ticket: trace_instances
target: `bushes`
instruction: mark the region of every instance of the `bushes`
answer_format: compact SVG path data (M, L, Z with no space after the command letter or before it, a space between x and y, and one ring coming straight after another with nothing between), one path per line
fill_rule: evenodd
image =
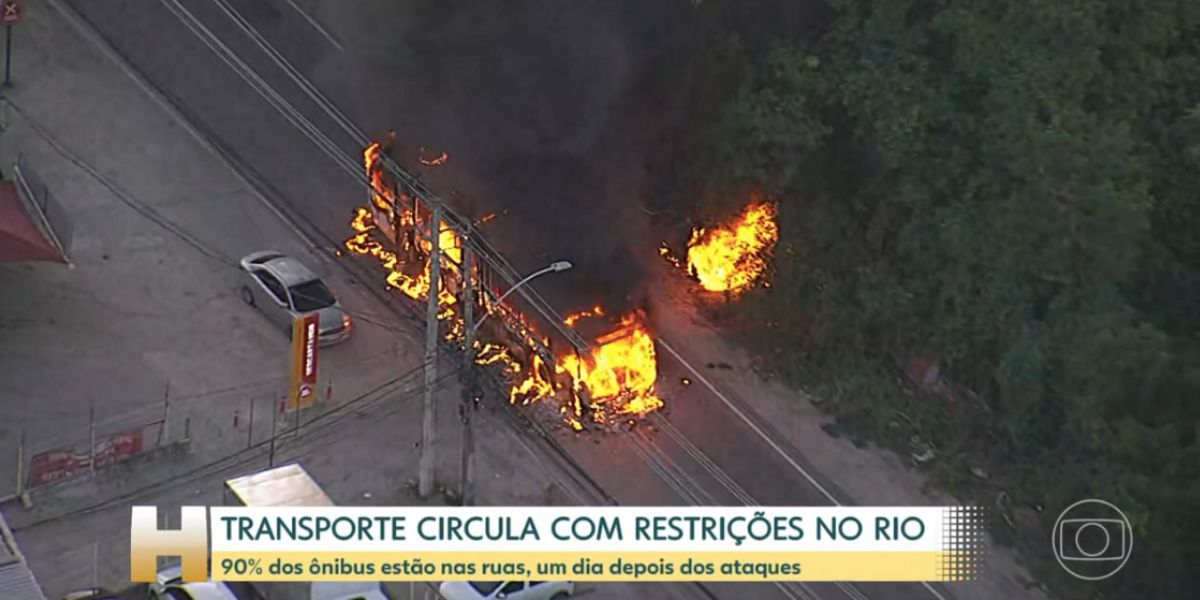
M910 451L914 434L937 449L933 471L978 500L1020 511L1040 507L1040 523L1011 537L1030 546L1031 560L1047 557L1043 542L1059 510L1080 497L1101 497L1121 505L1145 540L1121 576L1107 582L1105 595L1180 597L1200 583L1185 564L1200 564L1200 448L1197 443L1200 384L1200 44L1200 5L1186 0L1061 2L1034 0L1006 3L838 0L830 31L813 45L787 39L769 51L747 54L748 75L717 115L697 115L691 184L704 190L751 186L771 191L780 201L781 234L772 289L746 299L747 323L779 323L775 331L748 331L752 345L772 357L778 369L819 390L851 431ZM902 374L912 358L935 360L950 392L916 392ZM739 197L716 195L730 203L705 210L733 212ZM1075 584L1066 595L1100 592ZM1056 569L1038 569L1050 579L1060 576ZM989 477L965 476L973 466Z

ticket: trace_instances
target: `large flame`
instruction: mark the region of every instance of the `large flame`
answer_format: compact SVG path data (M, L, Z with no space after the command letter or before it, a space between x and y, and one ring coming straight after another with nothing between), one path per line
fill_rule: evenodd
M592 401L591 410L602 419L608 414L641 415L662 407L664 402L656 395L657 366L655 345L643 321L641 313L633 313L622 318L619 328L595 340L591 355L582 357L569 354L560 359L557 365L558 372L573 378L576 389L586 390Z
M350 225L356 234L345 241L344 246L353 253L372 256L377 259L387 272L385 280L388 284L413 299L423 301L427 298L430 287L429 261L425 260L425 266L419 273L411 274L401 268L402 264L395 252L386 249L371 235L376 229L372 213L364 207L358 207ZM439 319L449 318L453 312L452 306L457 302L457 298L442 285L439 290Z
M420 269L405 269L400 257L393 251L384 248L373 233L378 230L375 213L385 217L392 223L391 228L411 228L416 221L411 201L402 195L399 203L392 189L385 181L380 144L376 142L369 145L364 151L364 166L371 182L372 200L376 213L364 207L358 208L350 224L355 234L343 244L351 252L375 257L388 272L386 282L414 300L426 300L430 289L430 262L427 257ZM461 261L461 241L453 230L443 221L439 234L439 245L445 259L441 264L444 269L456 272ZM457 300L444 284L438 287L439 319L447 319L453 315L453 306ZM426 257L432 250L431 241L422 238L418 242L418 246ZM393 210L395 206L401 207L398 220Z
M747 290L764 275L767 268L766 256L777 242L779 233L775 205L754 199L732 223L707 229L699 228L694 229L688 245L686 261L688 270L699 282L702 287L708 291L739 293ZM661 253L670 258L664 248Z
M664 406L654 389L657 373L655 346L640 312L625 316L617 329L596 340L587 356L568 354L556 360L552 368L534 347L548 344L521 315L508 306L493 305L486 294L479 298L483 309L493 313L492 321L502 323L522 341L511 347L498 343L475 340L477 365L502 365L510 384L509 401L515 404L527 404L554 397L562 399L559 411L575 430L583 429L583 419L602 424L614 416L642 415ZM422 236L411 236L412 230L428 230L428 215L417 215L412 197L394 191L383 169L381 144L373 143L363 150L364 167L371 183L371 205L357 208L350 225L355 234L343 244L352 253L374 257L386 271L385 282L414 300L426 301L430 292L431 242ZM438 292L439 320L448 321L446 339L462 340L464 326L456 297L447 281L462 281L462 240L446 222L439 223L438 238L443 274ZM564 318L569 327L581 319L604 316L603 308L599 306ZM424 163L444 164L444 153ZM576 393L559 394L563 386ZM383 241L392 241L394 250L385 247ZM483 218L480 223L490 220L494 214ZM417 255L418 261L407 260Z

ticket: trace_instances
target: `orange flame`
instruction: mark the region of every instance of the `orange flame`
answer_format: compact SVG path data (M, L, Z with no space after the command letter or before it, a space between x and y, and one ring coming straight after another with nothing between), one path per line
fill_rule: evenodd
M445 164L448 160L448 155L446 152L442 152L432 158L426 158L428 152L426 148L422 147L420 150L419 160L421 164L428 166L439 166Z
M775 206L766 202L752 201L732 223L710 229L695 228L688 244L687 268L699 281L703 288L710 291L740 293L748 289L763 276L767 268L765 256L772 250L778 239L779 233ZM665 248L660 251L667 257L669 253Z
M554 385L548 377L545 362L538 353L534 353L531 365L524 379L510 389L510 402L514 404L518 403L527 404L553 396L555 391Z
M395 199L391 189L384 182L384 171L382 167L380 143L374 142L365 148L363 154L364 166L371 183L373 204L378 209L382 211L391 219L392 215L392 209Z
M659 254L676 267L680 268L684 268L682 261L676 256L674 254L668 246L666 242L663 242L659 248Z
M589 419L602 423L610 415L642 415L664 405L655 392L657 369L654 343L639 313L626 316L617 330L597 340L589 356L566 355L551 367L533 347L548 344L523 317L509 306L493 306L485 294L479 299L484 309L495 313L494 321L502 322L522 340L512 347L476 340L476 364L485 365L501 364L510 378L509 401L515 403L528 404L556 396L562 381L570 380L574 389L590 395ZM363 150L364 167L371 183L371 205L357 208L350 224L354 234L343 243L350 252L375 258L385 270L387 283L414 300L425 301L429 296L432 243L425 235L404 235L411 232L429 231L428 215L421 219L415 212L412 198L392 188L383 167L380 143L372 143ZM458 300L447 281L461 281L462 240L447 222L441 222L437 234L444 276L437 292L439 308L438 319L448 321L446 340L462 339L464 323L458 312ZM569 426L578 431L583 429L583 407L576 395L574 401L561 404L559 410ZM566 317L564 321L571 327L580 319L605 315L600 305ZM420 251L422 262L408 265L402 256ZM381 241L390 239L401 252L387 249ZM444 153L431 164L443 164L447 158ZM483 218L482 223L494 217L494 213ZM386 224L376 222L376 218L388 220Z
M497 363L504 365L507 370L514 374L519 373L521 369L520 365L511 357L508 349L498 345L492 344L483 344L476 354L476 364L485 366Z
M597 339L590 355L584 357L568 354L559 360L556 368L559 373L573 378L576 389L585 389L592 400L592 412L602 420L607 413L634 415L642 415L662 407L664 402L656 395L657 368L656 351L653 340L642 320L641 312L624 316L618 329Z
M575 323L584 318L596 316L602 316L605 314L602 307L597 305L590 309L571 314L564 318L564 322L568 327L573 327Z
M360 206L351 222L355 234L343 244L351 252L375 257L388 272L386 282L414 300L425 300L430 290L430 262L428 258L418 273L410 273L401 268L401 262L395 252L386 249L371 234L378 229L373 212ZM363 154L364 166L370 181L372 204L379 213L401 228L412 228L417 221L409 202L405 201L397 203L395 193L385 180L385 171L382 163L381 146L377 141L365 147ZM451 271L457 272L457 266L461 261L461 241L447 223L442 222L439 234L439 245L444 257L450 259L442 265ZM451 317L457 298L443 285L439 285L438 296L440 309L438 318L444 320ZM419 241L419 247L427 256L432 250L432 243L423 237ZM400 218L395 219L394 207L400 207ZM402 194L402 200L408 199Z

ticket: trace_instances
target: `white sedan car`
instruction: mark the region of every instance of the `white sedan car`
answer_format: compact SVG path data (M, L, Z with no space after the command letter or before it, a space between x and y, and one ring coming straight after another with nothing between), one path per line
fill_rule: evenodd
M439 589L440 595L447 600L565 600L575 593L574 582L526 582L522 581L502 582L478 582L448 581L442 583Z
M249 254L241 260L240 265L248 279L239 291L245 304L257 308L278 325L290 337L294 319L315 313L319 320L318 343L323 346L343 341L349 337L351 330L351 319L326 285L316 274L297 260L274 251L264 251Z

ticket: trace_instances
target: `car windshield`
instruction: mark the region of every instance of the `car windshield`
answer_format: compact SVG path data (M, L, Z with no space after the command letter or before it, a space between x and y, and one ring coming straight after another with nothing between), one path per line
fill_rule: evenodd
M313 280L293 286L289 289L293 302L294 309L299 312L306 312L318 310L333 305L335 300L332 294L321 280Z
M470 582L471 586L482 595L486 596L499 587L504 582Z

